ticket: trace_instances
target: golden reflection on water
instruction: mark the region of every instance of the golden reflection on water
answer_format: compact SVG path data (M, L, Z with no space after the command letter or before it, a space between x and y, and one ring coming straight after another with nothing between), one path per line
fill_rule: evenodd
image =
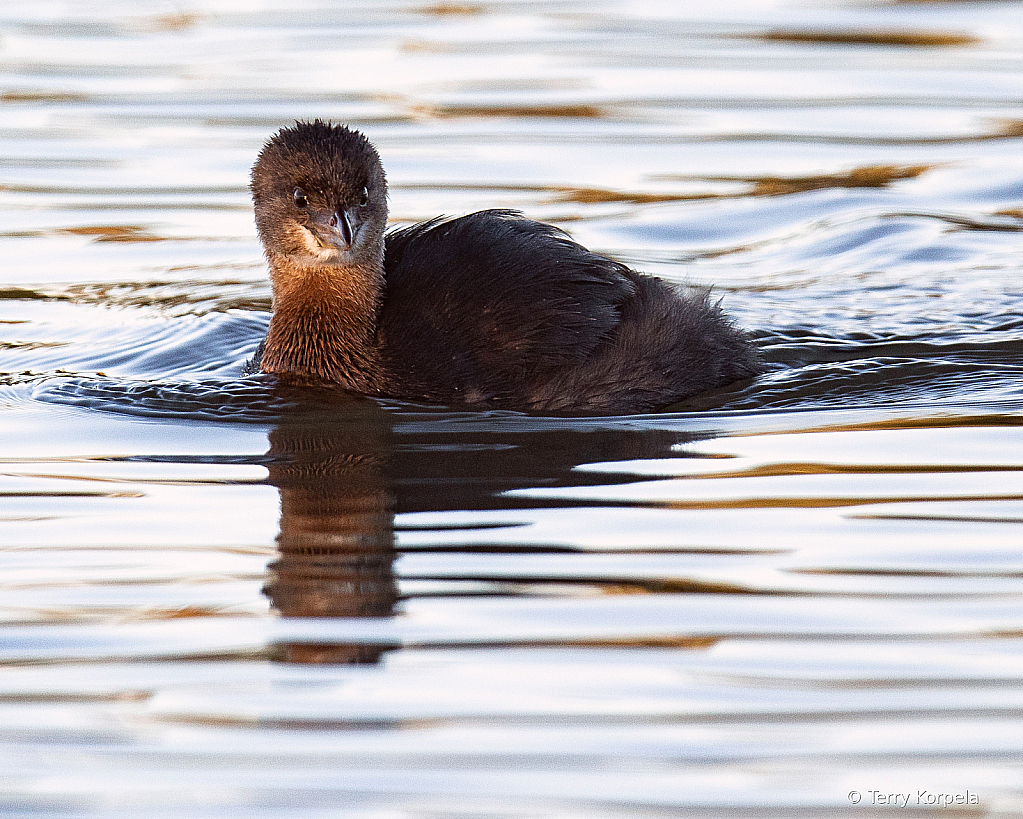
M770 30L758 37L770 41L793 42L818 44L822 43L891 46L930 47L950 47L975 45L982 42L982 38L974 35L953 32L868 29L853 30L818 29L814 30Z
M900 180L916 178L931 170L932 166L924 165L907 166L879 165L858 167L845 172L794 177L750 177L719 175L709 176L688 176L665 174L653 174L650 179L658 182L683 181L689 183L710 182L744 183L745 187L740 190L725 192L704 191L691 193L624 191L601 188L576 188L552 185L446 185L450 189L553 193L557 195L546 201L588 204L612 203L651 204L712 199L728 199L765 196L782 196L802 192L835 188L882 188Z

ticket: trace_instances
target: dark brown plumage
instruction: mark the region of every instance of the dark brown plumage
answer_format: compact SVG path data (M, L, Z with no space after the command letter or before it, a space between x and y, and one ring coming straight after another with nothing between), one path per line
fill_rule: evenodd
M264 148L251 174L256 223L270 266L275 308L266 338L252 366L283 377L334 382L357 393L444 404L554 412L625 413L657 410L679 400L756 375L762 369L755 348L704 295L686 295L669 285L586 250L557 229L509 211L489 210L450 220L435 220L386 234L386 181L377 153L363 135L347 128L316 121L281 130Z

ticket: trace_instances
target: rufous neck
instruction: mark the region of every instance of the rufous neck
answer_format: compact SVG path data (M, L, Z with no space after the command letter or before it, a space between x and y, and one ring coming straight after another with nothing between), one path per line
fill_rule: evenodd
M376 324L382 290L382 272L379 267L343 266L319 266L301 267L284 257L268 254L273 292L273 312L261 362L262 371L286 376L307 377L334 382L355 391L369 392L379 373L378 351L375 344Z

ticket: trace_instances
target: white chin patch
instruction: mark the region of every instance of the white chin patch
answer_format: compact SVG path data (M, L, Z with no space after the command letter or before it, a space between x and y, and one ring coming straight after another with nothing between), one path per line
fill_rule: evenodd
M343 252L336 248L323 246L309 230L304 227L300 227L305 253L300 255L305 263L328 265L340 263Z

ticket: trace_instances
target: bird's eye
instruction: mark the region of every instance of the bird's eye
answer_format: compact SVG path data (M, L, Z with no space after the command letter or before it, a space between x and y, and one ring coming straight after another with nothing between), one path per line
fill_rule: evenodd
M304 193L300 188L295 188L293 195L293 200L296 207L303 208L307 207L308 203L308 200Z
M359 202L360 207L364 207L368 204L369 200L369 195L368 188L364 186L362 189Z

